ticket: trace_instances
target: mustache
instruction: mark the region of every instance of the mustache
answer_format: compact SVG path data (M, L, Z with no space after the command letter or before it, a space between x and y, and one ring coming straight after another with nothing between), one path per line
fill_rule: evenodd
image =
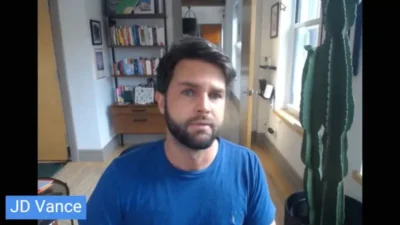
M207 115L201 115L199 116L198 116L191 118L187 121L187 124L196 123L202 123L212 126L214 125L214 120L210 117L205 116Z

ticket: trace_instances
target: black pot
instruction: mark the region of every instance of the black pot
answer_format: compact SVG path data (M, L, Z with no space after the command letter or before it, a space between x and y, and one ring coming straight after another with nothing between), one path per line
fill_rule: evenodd
M305 191L300 191L302 192L297 192L290 195L286 201L285 206L285 212L284 225L309 225L308 212L308 207L305 196ZM362 203L348 196L345 196L345 225L362 225Z
M196 18L182 18L182 24L183 34L189 35L192 36L196 36L197 34L198 29L197 20Z

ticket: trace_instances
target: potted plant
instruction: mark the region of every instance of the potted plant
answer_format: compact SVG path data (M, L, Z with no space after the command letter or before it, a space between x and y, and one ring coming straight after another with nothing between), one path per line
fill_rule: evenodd
M347 133L351 127L354 115L354 104L352 92L352 63L347 32L354 23L357 0L322 0L324 15L325 38L323 43L318 47L306 46L307 56L303 70L301 101L299 118L304 131L301 152L301 158L305 166L303 181L304 191L295 193L289 196L285 205L285 225L361 225L361 203L344 194L343 180L348 173L347 147L348 149Z

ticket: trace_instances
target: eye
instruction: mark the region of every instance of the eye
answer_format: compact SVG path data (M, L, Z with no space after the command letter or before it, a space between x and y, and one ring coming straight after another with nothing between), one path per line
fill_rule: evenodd
M211 93L210 96L210 98L215 99L222 98L221 94L219 93Z
M185 89L187 90L183 90L182 93L183 95L188 96L192 96L194 93L194 91L190 89Z

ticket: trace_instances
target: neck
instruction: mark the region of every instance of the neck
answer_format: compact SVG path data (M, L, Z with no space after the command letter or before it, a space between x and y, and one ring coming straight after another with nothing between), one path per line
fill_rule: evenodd
M202 150L196 150L190 149L186 147L181 144L172 136L169 133L166 138L164 148L165 146L165 151L167 158L173 166L179 169L186 171L192 171L201 170L207 168L213 161L217 155L218 149L219 144L217 138L209 148Z

